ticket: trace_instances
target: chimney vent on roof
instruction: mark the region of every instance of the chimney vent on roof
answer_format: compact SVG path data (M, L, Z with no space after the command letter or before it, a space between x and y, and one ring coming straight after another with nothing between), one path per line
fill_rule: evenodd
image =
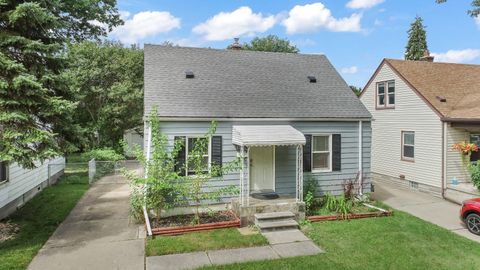
M195 78L194 77L194 73L192 71L188 70L186 71L185 72L186 78L189 79Z
M432 62L434 61L434 56L431 56L429 50L427 49L425 49L424 54L419 60L421 61Z
M447 101L445 97L443 96L436 96L437 99L441 102L446 102Z
M307 76L307 78L308 78L310 83L316 83L317 81L315 76L309 75L311 76Z
M242 50L243 48L241 44L239 42L239 38L234 38L234 42L230 45L229 44L228 49L237 50Z

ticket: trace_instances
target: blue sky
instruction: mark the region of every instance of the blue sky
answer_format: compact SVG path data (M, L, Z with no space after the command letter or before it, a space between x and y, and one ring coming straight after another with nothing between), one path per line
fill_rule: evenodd
M126 23L112 32L109 37L113 39L118 39L127 44L136 43L142 45L146 43L159 44L167 40L183 46L224 48L231 43L233 37L240 37L241 42L248 42L252 37L273 34L288 39L298 47L302 53L325 54L349 84L363 87L383 58L402 58L407 40L407 30L417 14L422 17L427 28L427 39L430 52L436 56L436 61L480 64L480 18L474 19L467 15L471 0L451 0L441 5L436 4L434 0L367 0L280 1L222 1L214 0L192 1L188 0L176 1L119 0L118 6Z

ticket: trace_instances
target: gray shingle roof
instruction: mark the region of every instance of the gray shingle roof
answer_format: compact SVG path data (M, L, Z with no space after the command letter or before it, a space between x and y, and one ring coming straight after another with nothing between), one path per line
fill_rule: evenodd
M156 106L160 117L244 118L367 118L372 117L324 55L313 55L226 50L145 45L145 115L148 115L151 109ZM185 73L188 69L194 72L195 79L185 79ZM314 75L317 79L317 83L310 83L307 76Z

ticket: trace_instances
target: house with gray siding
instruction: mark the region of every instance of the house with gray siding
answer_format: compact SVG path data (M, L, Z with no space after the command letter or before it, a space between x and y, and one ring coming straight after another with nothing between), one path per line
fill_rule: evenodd
M416 191L423 191L461 203L465 199L479 196L478 189L473 185L462 154L453 148L454 144L465 142L480 145L480 109L478 105L480 100L480 65L441 63L434 62L434 57L427 55L419 61L384 59L365 87L360 99L373 116L372 129L373 134L372 155L372 164L373 180L377 182L385 182ZM470 156L468 162L476 162L480 156L477 151Z
M0 162L0 220L6 217L15 211L42 190L49 185L54 183L63 173L65 166L65 160L62 156L54 159L47 160L42 163L38 162L34 165L38 166L33 169L27 169L23 168L16 163L14 163L3 161Z
M370 164L371 128L371 115L324 55L316 55L194 48L145 45L145 89L144 98L145 132L145 148L148 153L149 128L148 116L155 107L161 122L161 130L168 138L170 145L176 140L182 140L186 146L182 151L182 161L188 154L188 145L194 143L196 138L206 133L212 120L217 122L216 134L209 141L209 152L205 157L211 163L223 164L239 157L243 160L241 170L224 176L222 181L218 181L217 185L237 185L240 189L240 196L235 199L240 206L247 207L257 202L251 195L268 193L277 195L281 198L290 198L297 203L303 203L303 185L309 178L317 182L319 195L329 192L337 195L343 193L343 183L360 173L359 188L361 192L371 192ZM179 166L186 174L190 173L187 166Z

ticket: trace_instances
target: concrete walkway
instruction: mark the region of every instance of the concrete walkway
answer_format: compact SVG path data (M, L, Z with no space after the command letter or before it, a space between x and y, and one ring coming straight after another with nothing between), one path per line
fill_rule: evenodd
M394 208L406 212L424 220L432 223L472 240L480 243L480 237L470 233L461 222L459 218L460 205L442 199L425 193L402 189L388 184L376 182L373 197L377 200L381 201Z
M74 270L99 269L106 270L113 269L144 270L144 231L141 226L132 222L129 218L129 187L121 175L104 177L93 185L85 194L66 219L57 229L29 265L28 270Z
M222 250L177 254L159 256L147 257L146 262L146 270L173 270L192 269L204 266L217 265L221 265L253 261L275 259L300 256L315 255L323 251L316 245L299 230L282 231L263 233L269 242L268 246Z

